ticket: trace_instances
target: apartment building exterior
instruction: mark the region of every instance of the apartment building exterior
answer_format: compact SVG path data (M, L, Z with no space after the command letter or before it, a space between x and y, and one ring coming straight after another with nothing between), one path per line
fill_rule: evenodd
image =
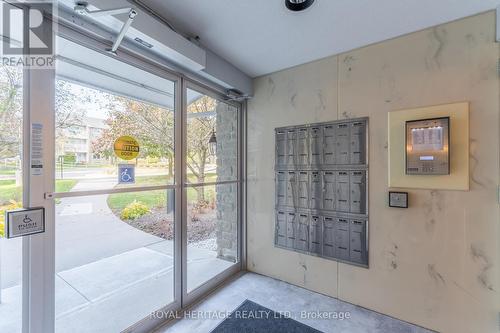
M66 162L70 161L80 165L99 164L106 162L106 158L98 154L93 152L93 142L98 139L107 126L103 119L92 117L83 117L80 123L59 130L56 141L57 150L56 155L59 159L64 158Z

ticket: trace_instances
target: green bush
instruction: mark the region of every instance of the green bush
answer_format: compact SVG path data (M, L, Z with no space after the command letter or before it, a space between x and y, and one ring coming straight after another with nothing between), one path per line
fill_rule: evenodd
M68 153L63 156L63 163L68 164L72 164L76 163L76 154L72 153Z
M8 211L17 209L22 208L22 203L11 199L9 204L5 206L0 206L0 238L5 237L4 233L5 225L4 226L5 218L5 211Z
M122 211L119 217L123 220L134 220L151 212L148 206L141 202L135 201L133 201L133 202L127 205Z

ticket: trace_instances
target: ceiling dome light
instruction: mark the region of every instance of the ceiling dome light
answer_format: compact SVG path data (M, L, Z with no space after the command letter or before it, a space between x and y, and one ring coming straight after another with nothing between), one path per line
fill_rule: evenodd
M314 2L314 0L285 0L285 4L288 9L292 11L301 11L306 9L310 7Z

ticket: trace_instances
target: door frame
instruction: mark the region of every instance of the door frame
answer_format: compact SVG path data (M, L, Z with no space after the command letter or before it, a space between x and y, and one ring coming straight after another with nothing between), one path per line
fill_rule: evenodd
M243 133L245 128L245 104L226 101L226 97L217 89L189 79L181 73L174 72L154 61L123 50L117 56L118 60L175 82L175 142L174 185L126 189L121 192L131 192L171 188L175 188L174 269L174 302L157 311L183 310L210 292L224 281L243 269L246 261L244 246L244 217L246 212L244 199L244 162L245 150ZM185 187L185 151L183 146L186 129L186 87L192 87L223 102L238 106L238 111L238 234L238 262L194 290L188 294L186 281L187 267L187 229ZM46 70L24 68L23 169L23 201L26 207L44 207L46 212L46 233L23 238L23 267L22 271L23 305L22 333L55 332L55 198L109 193L114 191L94 191L66 194L55 194L55 123L54 119L56 74L54 69ZM30 174L30 157L31 127L34 123L43 125L44 153L43 159L44 164L43 177ZM104 54L108 46L105 42L60 25L57 35ZM145 318L126 330L128 332L145 332L165 323L166 319ZM49 28L47 33L54 33Z
M55 212L53 203L46 199L44 193L53 191L55 186L53 170L55 161L51 158L53 151L54 132L53 130L55 119L50 116L53 112L55 104L54 94L55 88L54 83L55 69L36 69L25 66L23 70L23 161L22 165L23 179L23 207L45 207L45 233L24 237L22 241L22 333L41 333L54 331L55 303L54 305L55 279L55 233L54 222ZM43 162L42 175L34 175L31 171L31 152L32 124L42 124ZM42 24L43 32L46 36L50 34L54 37L51 21L43 20ZM24 26L29 18L29 6L18 6L24 11L23 20ZM24 40L29 40L29 30L24 28ZM26 42L24 48L24 54L29 54L29 48Z
M242 170L241 166L242 162L242 119L243 107L242 103L236 103L227 99L224 95L218 93L206 86L189 79L183 78L183 89L182 87L183 98L182 113L184 117L183 122L183 140L182 163L181 167L183 186L182 211L187 214L187 189L198 187L216 185L233 184L237 184L237 214L238 218L237 227L237 235L238 239L237 254L238 259L236 263L195 288L188 293L187 286L187 279L188 275L187 258L188 258L187 249L188 238L187 233L187 218L182 219L182 282L183 286L182 291L182 308L188 308L196 302L207 295L229 278L243 269L241 257L242 239L241 240L242 220ZM187 148L187 132L188 128L187 117L187 89L194 90L205 95L237 108L237 128L238 133L237 144L237 162L238 164L236 180L230 181L226 181L206 182L202 184L196 183L187 183L186 180L187 160L186 162Z

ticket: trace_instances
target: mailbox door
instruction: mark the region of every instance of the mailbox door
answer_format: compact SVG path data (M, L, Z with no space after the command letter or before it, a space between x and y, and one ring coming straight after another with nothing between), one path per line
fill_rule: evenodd
M350 138L351 147L350 148L350 158L351 164L366 164L365 158L366 154L366 123L363 121L359 121L351 123Z
M332 171L326 171L324 172L323 173L323 205L322 209L327 210L335 210L335 185L336 187L335 178L335 173Z
M323 256L334 258L335 256L335 221L333 217L324 217L323 222Z
M351 220L350 227L350 261L355 262L361 264L367 264L368 254L366 244L366 221L362 220Z
M366 210L366 171L352 171L350 177L350 209L351 213L365 214Z
M309 173L305 171L300 171L298 174L298 207L303 208L308 208L309 200Z
M350 134L349 123L337 124L335 131L336 133L336 164L349 164L350 160L349 150Z
M310 130L310 160L312 165L321 165L322 163L323 145L322 140L323 142L322 133L322 128L320 127L312 127Z
M297 164L301 166L307 166L309 163L309 150L308 129L306 128L299 128L297 134L298 137L297 142Z
M286 247L293 249L295 244L296 234L296 214L294 213L287 213L287 238Z
M324 146L323 163L326 165L331 165L335 164L335 160L336 156L335 157L336 147L336 136L335 125L325 125L323 131L323 138Z
M311 172L311 177L310 206L311 209L321 209L322 191L322 187L321 176L320 172L314 171L315 172Z
M286 205L290 207L295 207L297 195L297 185L296 172L292 171L288 171L290 172L287 172L287 183L286 196L287 200L286 201Z
M350 256L350 246L349 221L344 218L336 218L335 235L335 257L342 260L349 260Z
M287 180L287 176L286 172L282 171L284 172L277 172L276 175L276 205L279 206L285 206L286 204L286 196Z
M310 226L309 250L312 253L321 254L322 223L321 218L319 215L311 215Z
M286 160L288 166L295 166L296 164L296 153L297 137L297 133L295 129L291 130L288 130L287 133L286 157L287 161Z
M309 218L308 214L304 214L300 213L298 216L299 220L296 224L297 231L296 234L295 249L301 250L302 251L306 251L308 250L309 240Z
M287 218L286 213L282 211L278 211L276 215L276 237L275 241L277 245L285 247L287 244Z
M350 208L349 187L350 186L349 181L349 171L339 171L335 173L336 179L336 210L342 212L349 212Z
M282 130L278 130L276 133L276 165L281 166L287 165L286 164L286 131Z

